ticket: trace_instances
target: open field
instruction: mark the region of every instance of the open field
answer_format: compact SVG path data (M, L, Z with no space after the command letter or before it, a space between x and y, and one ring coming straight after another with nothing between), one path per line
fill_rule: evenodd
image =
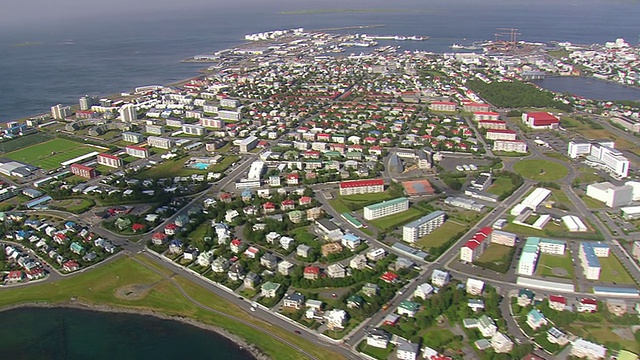
M640 352L640 343L635 340L630 329L625 333L631 333L626 336L621 336L617 330L625 327L617 327L616 325L605 323L606 324L599 323L595 324L572 324L569 330L579 337L598 339L598 342L602 344L609 343L620 343L621 349L625 349L636 353Z
M30 135L24 136L14 139L7 141L3 141L0 146L0 150L4 153L8 153L17 150L26 148L30 146L50 140L52 137L44 133L36 133Z
M417 241L417 245L422 248L427 250L433 248L441 246L447 243L451 237L459 233L468 229L468 227L454 221L448 220L443 225L436 229L431 233L425 236Z
M157 265L145 257L140 255L139 260L158 270L163 276L129 258L121 258L85 273L55 282L11 289L3 289L0 298L0 306L4 307L13 305L36 302L45 303L67 303L72 295L77 297L76 303L119 307L136 310L157 312L171 316L185 317L222 328L257 346L272 358L285 359L299 359L304 356L268 334L273 334L304 349L319 359L340 359L340 355L316 346L298 336L275 326L253 318L248 312L188 280L179 276L173 277L177 284L191 297L196 301L222 313L215 313L196 306L193 302L183 296L175 285L166 278L172 272ZM119 289L129 288L133 286L143 290L130 297L123 295Z
M77 142L65 139L55 139L34 145L6 154L6 157L15 160L30 164L46 170L50 170L60 167L60 163L95 151L101 151L100 149Z
M76 214L81 213L86 211L95 205L95 203L93 200L85 198L70 198L72 199L56 200L51 202L51 205Z
M426 214L426 212L415 207L412 207L407 210L400 213L387 216L370 221L370 223L374 225L383 231L387 231L399 226L403 225L409 222L417 219Z
M572 204L571 200L570 200L566 194L566 193L561 190L557 189L548 189L552 192L549 198L549 200L550 200L554 202L554 207L559 207L563 206L569 208Z
M506 274L508 270L515 251L515 247L510 247L498 244L490 244L487 248L474 263L482 267Z
M386 360L393 351L394 347L391 343L384 349L378 348L373 346L367 345L366 340L364 340L357 346L357 350L376 359L382 360Z
M335 199L331 200L330 203L335 210L341 213L360 210L366 206L380 202L404 196L402 187L398 186L389 186L384 192L380 193L360 194L344 196L337 195Z
M598 258L601 266L600 280L601 282L623 284L631 285L635 285L636 283L614 254L610 253L609 257L603 258Z
M599 201L590 197L585 195L580 195L582 196L579 196L586 206L587 208L592 209L597 209L606 207L605 203Z
M577 179L579 180L581 184L590 184L605 181L605 179L598 174L594 169L587 167L581 167L578 172L576 178Z
M560 278L573 279L575 275L572 259L570 252L566 251L564 256L556 256L542 253L540 255L536 269L536 275L544 277L555 277ZM556 270L554 273L554 267Z
M637 146L622 138L604 129L592 129L588 130L581 130L580 133L584 136L589 139L609 139L615 142L615 147L622 150L630 148L635 148Z
M567 163L569 162L569 158L562 154L553 152L548 152L544 154L544 155L550 158L556 159Z
M539 160L525 160L518 162L514 165L514 170L522 176L526 178L538 181L554 181L559 180L567 176L568 172L567 168L560 164L550 161L537 159Z
M511 191L515 187L510 178L502 176L504 177L499 177L495 179L491 185L487 190L489 193L500 196L505 193Z
M168 160L147 170L141 172L135 175L136 178L141 179L153 178L154 179L167 177L186 176L190 176L193 174L202 174L221 172L227 169L231 164L240 158L237 156L227 156L220 163L212 166L205 170L200 170L185 168L184 163L188 160L184 158L173 160Z

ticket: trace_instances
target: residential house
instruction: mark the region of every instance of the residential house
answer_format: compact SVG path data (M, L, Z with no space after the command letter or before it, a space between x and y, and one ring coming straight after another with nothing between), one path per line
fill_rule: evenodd
M288 294L284 297L283 302L283 307L287 308L291 308L300 309L304 303L305 299L304 295L298 292L293 292L295 293Z
M569 341L567 334L566 334L560 330L555 327L551 327L547 332L547 340L551 343L557 344L561 346L562 346L566 345Z
M399 276L393 272L387 271L381 275L380 279L386 282L387 283L392 283L396 282Z
M584 298L582 298L579 302L577 306L577 311L580 312L590 312L592 313L597 311L598 309L598 304L596 299Z
M427 297L432 294L434 290L432 286L431 285L427 283L423 283L423 284L418 285L413 295L415 297L422 298L420 299L426 300Z
M480 299L468 299L467 306L473 310L475 312L484 309L485 305L484 306L484 301Z
M365 296L370 297L372 297L378 295L380 290L379 286L376 284L370 283L366 283L362 288L362 292Z
M275 270L278 264L278 258L274 255L270 253L265 253L260 259L260 264L270 270Z
M518 305L522 307L525 307L529 305L533 302L534 296L533 292L531 290L527 289L520 289L518 293Z
M527 318L526 323L534 330L536 330L541 327L547 325L547 321L545 317L541 312L536 309L532 309L527 315Z
M188 246L183 255L183 259L188 261L192 261L197 257L199 253L198 249L192 246Z
M500 332L496 332L491 339L491 345L496 353L509 353L513 348L513 342L504 334Z
M405 300L400 302L397 309L397 313L400 315L406 315L409 317L414 317L419 310L420 308L420 304L416 302Z
M482 315L478 320L478 329L484 337L491 337L496 334L497 328L497 327L493 319L490 318L486 315Z
M570 355L580 358L585 358L591 360L603 359L606 357L606 353L607 349L603 346L583 339L579 339L574 341L573 341L570 353Z
M229 261L223 257L219 257L217 258L211 262L211 268L213 272L220 273L225 272L229 267Z
M434 286L441 287L445 286L450 280L450 275L448 272L436 269L432 272L431 281L431 282Z
M365 256L361 254L358 254L351 259L349 265L350 268L358 270L362 270L366 268L367 264L367 260Z
M348 248L353 251L360 245L361 241L361 240L358 236L348 233L344 235L343 235L341 240L341 244L345 247Z
M317 280L319 278L320 272L320 268L316 266L306 266L303 271L303 275L305 279L313 280Z
M244 279L245 275L244 274L244 270L242 266L239 262L234 262L229 268L227 274L230 280L233 281L239 281L243 279Z
M289 250L293 245L295 242L295 240L293 238L285 236L283 236L279 239L279 243L281 247L285 250Z
M379 348L386 349L391 339L391 334L384 330L379 328L374 328L367 332L366 340L368 346Z
M247 258L254 259L258 256L260 251L257 247L251 246L244 251L243 255L247 257Z
M311 247L307 245L303 244L301 244L297 246L296 251L296 256L306 258L310 255Z
M360 296L356 294L350 296L347 300L347 307L350 308L358 308L362 307L365 303L365 300Z
M240 239L235 239L230 242L230 249L234 254L238 254L239 253L243 250L244 246Z
M183 244L180 240L176 239L175 239L171 241L169 247L169 253L174 254L181 254L183 250Z
M331 330L339 330L343 329L346 321L348 317L348 315L344 310L340 309L332 309L325 313L324 317L327 322L327 327Z
M252 272L251 272L246 275L244 279L244 283L245 287L253 289L254 288L259 284L260 280L260 276Z
M339 263L335 263L330 265L329 265L326 270L327 275L331 278L344 278L346 275L346 271L344 267L344 266Z
M294 264L286 260L282 261L283 262L278 263L277 268L278 273L283 274L281 275L287 276L291 275L292 272L294 267Z
M559 311L564 311L568 302L564 296L556 295L550 295L549 298L549 307L554 310Z
M484 282L480 280L476 279L469 278L466 283L466 292L470 295L478 296L481 295L484 287Z
M419 354L419 344L409 342L403 339L399 339L397 346L396 356L398 360L416 360Z
M268 281L262 285L261 290L261 296L268 298L271 298L276 297L278 289L282 286L280 284Z

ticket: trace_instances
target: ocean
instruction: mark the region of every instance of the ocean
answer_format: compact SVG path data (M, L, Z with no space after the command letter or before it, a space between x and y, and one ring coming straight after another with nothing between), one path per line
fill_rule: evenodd
M429 36L430 40L422 42L394 42L405 49L444 52L454 43L470 44L474 41L493 39L499 28L517 28L521 39L538 42L569 41L576 43L602 43L621 37L635 45L640 34L637 27L638 1L592 0L542 0L533 2L525 0L452 0L448 1L410 0L391 1L371 0L342 1L332 0L322 2L285 0L229 2L198 0L177 3L159 1L157 6L148 6L149 2L140 0L118 1L128 4L123 8L102 6L91 11L96 0L88 0L85 6L64 8L38 21L34 20L35 7L28 8L28 16L20 12L12 17L11 9L0 14L0 122L47 112L55 104L76 104L79 97L86 94L99 96L130 91L136 86L172 83L195 75L204 64L180 63L182 59L199 54L212 52L241 44L245 34L278 29L298 28L315 29L381 24L385 26L363 30L345 30L341 32L382 35ZM26 20L19 21L22 14Z
M107 313L65 308L24 308L0 312L0 347L3 359L80 360L100 360L181 359L244 360L255 359L252 355L231 341L217 334L189 325L174 321L139 315L115 313Z

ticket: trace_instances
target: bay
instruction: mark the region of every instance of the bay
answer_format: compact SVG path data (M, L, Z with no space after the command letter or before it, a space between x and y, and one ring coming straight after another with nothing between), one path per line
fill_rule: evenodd
M255 359L249 352L239 349L238 345L218 334L178 322L151 317L131 314L98 312L67 308L24 308L0 312L0 349L4 359L78 360L177 359L186 359L191 358L219 360L233 359L244 360Z
M640 88L630 87L604 80L591 77L548 77L544 79L531 81L541 87L551 91L576 95L586 98L598 100L627 100L640 101Z
M429 36L430 40L422 42L394 42L407 50L448 51L451 44L493 39L498 28L518 28L522 39L539 42L566 41L577 43L602 43L621 37L634 44L638 37L636 15L639 9L638 1L586 0L487 0L479 2L472 0L430 1L418 0L401 0L392 2L379 0L324 1L320 4L312 1L280 0L261 2L244 0L229 2L202 0L190 0L186 2L160 2L152 7L144 0L128 0L125 7L98 5L96 0L88 0L86 6L74 7L65 2L43 8L29 5L23 13L11 14L11 8L3 10L0 19L0 122L47 112L55 104L76 104L79 97L85 95L105 95L131 90L137 86L152 84L168 84L196 75L202 64L179 63L181 59L203 53L209 53L242 43L245 34L271 30L301 27L312 29L381 24L386 26L364 30L344 30L343 33L367 33L377 35Z

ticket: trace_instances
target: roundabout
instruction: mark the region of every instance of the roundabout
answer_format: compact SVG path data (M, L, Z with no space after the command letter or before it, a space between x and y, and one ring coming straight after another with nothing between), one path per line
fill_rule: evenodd
M513 167L514 171L527 179L538 181L556 181L562 179L568 175L569 171L565 165L552 161L540 159L533 159L529 160L525 160L515 163Z

